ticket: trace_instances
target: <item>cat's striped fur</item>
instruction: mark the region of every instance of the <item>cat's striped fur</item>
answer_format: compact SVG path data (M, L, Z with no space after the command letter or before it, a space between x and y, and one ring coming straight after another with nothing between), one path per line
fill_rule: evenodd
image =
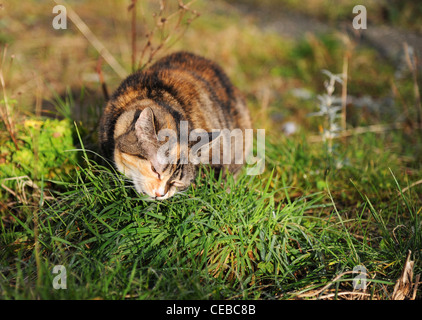
M181 123L186 120L189 130L200 129L207 131L226 129L232 130L238 128L243 130L251 128L251 121L245 101L238 89L234 87L222 69L212 61L187 52L178 52L164 57L147 69L136 72L125 79L111 97L101 118L99 135L100 147L105 156L113 160L117 168L133 180L137 191L158 199L170 198L177 190L185 190L196 176L197 164L180 162L180 140L177 146L175 162L162 164L157 157L157 151L163 143L157 140L157 133L163 129L172 129L180 138ZM215 168L225 168L236 174L242 165L232 163L227 165L211 163Z

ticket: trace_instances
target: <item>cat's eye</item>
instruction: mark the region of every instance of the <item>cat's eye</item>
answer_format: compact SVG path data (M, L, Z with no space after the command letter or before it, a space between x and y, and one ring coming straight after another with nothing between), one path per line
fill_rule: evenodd
M174 181L171 182L171 186L172 185L176 187L184 187L184 184L182 182L174 180Z
M152 164L151 165L151 169L158 177L158 179L161 179L161 176L160 175L156 170Z

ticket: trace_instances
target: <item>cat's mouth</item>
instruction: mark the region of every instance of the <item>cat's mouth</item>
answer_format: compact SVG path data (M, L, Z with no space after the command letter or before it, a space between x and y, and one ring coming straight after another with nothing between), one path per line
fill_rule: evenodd
M155 200L164 200L168 198L169 198L169 193L168 192L163 196L157 197L159 196L155 197Z
M164 200L170 198L176 193L177 189L176 187L172 186L169 188L165 194L161 193L158 193L154 190L151 191L145 190L139 185L135 182L134 185L136 190L139 194L148 196L148 200Z

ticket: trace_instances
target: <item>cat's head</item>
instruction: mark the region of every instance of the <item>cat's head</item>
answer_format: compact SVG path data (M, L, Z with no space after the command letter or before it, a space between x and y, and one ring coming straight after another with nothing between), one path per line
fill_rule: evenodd
M141 112L134 110L122 116L116 124L115 146L114 155L114 161L117 169L133 181L136 190L141 194L145 194L154 199L162 200L172 197L175 193L186 190L190 186L196 175L196 164L184 160L181 154L183 148L179 140L176 120L169 114L157 108L146 107ZM124 132L118 132L123 123L131 123Z

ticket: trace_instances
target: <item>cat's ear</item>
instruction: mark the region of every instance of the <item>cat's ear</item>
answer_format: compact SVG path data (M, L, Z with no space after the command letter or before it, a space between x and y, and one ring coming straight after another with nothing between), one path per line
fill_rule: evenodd
M147 141L155 143L158 139L154 122L154 114L151 108L147 106L140 114L135 124L135 131L138 141Z
M195 143L191 145L189 158L192 163L196 164L201 163L205 164L209 164L212 158L212 149L214 146L218 148L218 143L222 134L218 130L213 132L202 132L196 135L196 136L200 137L200 141ZM197 138L194 136L193 138L196 142Z

